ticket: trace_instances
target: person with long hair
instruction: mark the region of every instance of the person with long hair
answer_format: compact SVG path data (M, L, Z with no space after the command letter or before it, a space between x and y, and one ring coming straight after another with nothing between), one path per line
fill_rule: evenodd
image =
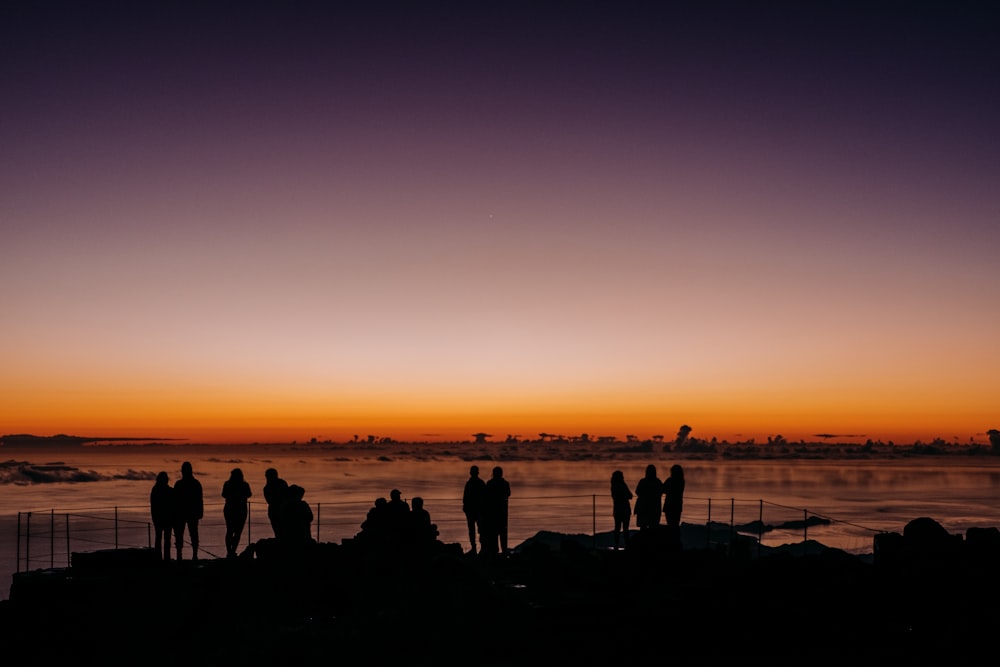
M663 513L665 517L671 540L675 546L680 545L680 519L682 510L685 481L683 469L680 465L676 464L670 468L670 476L664 481L663 488L664 494Z
M632 510L631 503L633 496L625 481L623 471L615 470L611 475L610 489L613 502L614 536L614 547L616 551L619 547L620 536L624 535L624 546L628 549L629 541L629 527Z
M150 501L151 517L155 533L155 548L158 555L164 561L170 561L171 537L175 520L175 514L174 489L170 486L168 473L162 471L157 474L155 485L151 488Z

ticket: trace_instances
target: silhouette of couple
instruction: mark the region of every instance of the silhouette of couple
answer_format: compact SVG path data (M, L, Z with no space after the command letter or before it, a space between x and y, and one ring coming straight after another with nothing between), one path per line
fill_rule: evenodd
M508 536L509 514L508 508L511 491L509 483L503 476L503 469L499 466L494 467L489 482L480 479L478 466L474 465L470 467L470 476L464 487L462 508L466 517L469 539L471 546L470 553L477 554L476 535L478 531L482 554L487 555L501 554L505 556L509 555Z
M267 512L274 536L278 541L287 544L298 545L312 543L311 526L314 516L309 504L304 499L305 488L295 484L289 485L284 479L280 478L275 468L268 468L265 472L264 494L267 505Z
M174 536L177 560L181 561L185 529L188 533L192 550L192 560L198 561L199 539L198 523L203 517L204 510L202 484L194 477L191 463L186 461L181 465L181 476L171 488L169 481L169 477L165 471L158 473L155 484L150 493L151 516L155 532L155 547L158 554L165 561L170 561L170 546L171 532Z

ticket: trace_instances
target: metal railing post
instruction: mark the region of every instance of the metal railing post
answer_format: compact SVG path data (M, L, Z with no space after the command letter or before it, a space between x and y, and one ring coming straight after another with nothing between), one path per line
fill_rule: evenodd
M761 547L763 531L763 502L762 498L759 502L759 514L758 537L757 556L760 557L761 551Z
M592 543L595 550L597 546L597 531L596 522L597 524L596 515L596 494L592 494L592 520L593 524L592 531L593 541Z
M730 525L729 548L730 555L732 555L734 545L735 531L734 517L735 513L735 499L731 497L731 510Z
M71 567L70 533L69 515L68 512L65 516L66 549L67 567Z
M17 525L16 548L16 567L15 571L20 573L21 538L21 516L22 514L19 510L17 518Z
M320 540L320 529L321 507L321 503L317 503L316 522L316 541L319 542Z
M54 509L50 509L50 568L54 568L54 532L55 534L54 525Z
M706 548L711 548L711 508L712 502L710 497L708 500L708 516L706 526Z
M25 571L30 570L30 521L32 513L28 511L26 520L25 537Z
M803 555L807 555L808 551L807 543L808 537L808 509L803 509L804 522L803 523Z
M115 547L116 551L119 547L119 543L118 520L118 508L116 505L114 508L114 527Z

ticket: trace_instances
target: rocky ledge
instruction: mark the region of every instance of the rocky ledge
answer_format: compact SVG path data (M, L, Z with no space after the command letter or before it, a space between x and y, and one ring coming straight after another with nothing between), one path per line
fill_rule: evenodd
M267 539L257 542L236 559L163 563L148 549L74 554L72 567L15 574L10 599L0 604L3 641L22 665L81 664L160 664L307 665L349 661L369 664L436 665L594 664L654 660L670 665L715 665L734 660L763 665L811 665L963 664L993 652L1000 578L1000 532L993 528L949 536L933 519L921 518L909 523L903 533L879 535L870 559L813 544L797 544L760 553L731 544L716 544L687 526L683 547L654 536L637 535L627 551L595 548L592 536L537 535L505 557L465 554L458 544L388 545L353 541L286 546Z

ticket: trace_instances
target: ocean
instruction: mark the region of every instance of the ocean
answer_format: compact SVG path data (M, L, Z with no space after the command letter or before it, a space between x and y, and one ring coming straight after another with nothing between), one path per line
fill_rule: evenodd
M422 497L442 540L470 547L460 497L471 465L478 465L485 479L499 465L512 488L509 535L512 548L542 531L594 537L595 546L607 547L607 533L613 529L609 488L611 472L621 470L633 491L648 464L655 464L662 480L675 462L683 466L687 484L682 522L692 524L721 523L773 547L809 539L859 555L871 554L874 536L882 531L900 532L911 519L927 516L937 520L950 532L963 534L968 527L1000 526L1000 456L923 456L735 457L640 451L583 445L550 446L455 443L451 444L389 444L369 445L134 445L20 449L0 448L0 599L7 599L13 572L70 565L72 552L150 546L149 493L157 473L164 470L174 483L183 461L190 461L204 489L206 508L201 530L202 559L225 555L221 489L232 468L241 468L254 493L241 548L271 535L262 492L265 468L274 467L288 483L301 485L314 514L313 533L320 542L337 542L354 537L374 500L398 488L405 500Z

